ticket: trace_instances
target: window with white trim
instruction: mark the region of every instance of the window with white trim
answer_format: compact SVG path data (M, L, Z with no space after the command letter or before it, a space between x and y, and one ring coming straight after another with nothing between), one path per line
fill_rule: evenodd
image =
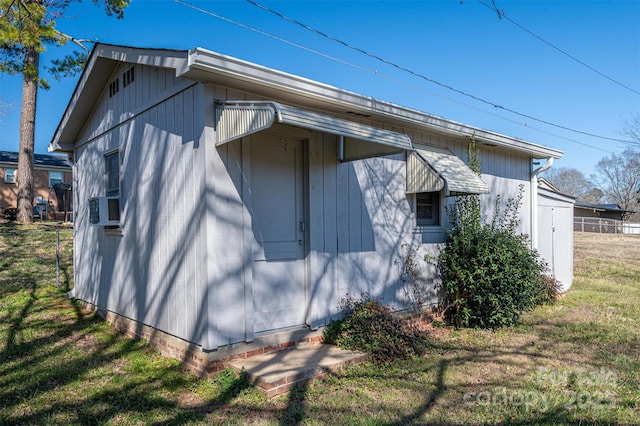
M61 171L49 171L49 186L50 188L54 187L54 185L61 183L63 183L63 172Z
M440 217L440 192L421 192L415 194L415 212L416 226L421 227L441 226Z
M106 196L117 197L120 193L120 174L119 151L114 151L105 155L104 159L105 161L105 174Z
M7 183L16 183L16 169L12 168L5 168L4 171L4 182Z

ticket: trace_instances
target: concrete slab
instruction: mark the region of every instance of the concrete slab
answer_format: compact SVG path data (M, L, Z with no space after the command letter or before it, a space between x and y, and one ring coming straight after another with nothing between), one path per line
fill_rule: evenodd
M344 365L362 362L367 358L366 354L341 349L333 345L325 344L310 344L295 347L291 349L233 361L228 365L239 371L243 368L249 376L251 383L260 388L270 397L287 392L297 383L308 383L326 376L326 373Z

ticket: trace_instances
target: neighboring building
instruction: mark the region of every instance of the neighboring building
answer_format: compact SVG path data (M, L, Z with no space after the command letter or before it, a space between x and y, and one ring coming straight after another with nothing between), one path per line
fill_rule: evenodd
M42 154L34 154L34 206L38 212L42 211L43 217L46 213L52 219L55 212L63 212L66 204L67 210L71 210L71 197L68 184L72 183L72 166L66 156ZM0 209L17 208L17 191L18 187L17 180L18 156L17 152L0 151Z
M636 212L623 209L617 204L594 204L580 201L576 201L574 208L574 230L582 232L611 233L640 234L640 224L631 222L628 218Z
M163 345L165 353L188 352L182 359L202 373L210 361L271 350L320 333L313 331L338 317L337 303L347 293L367 292L395 309L405 308L396 260L403 256L402 244L417 244L423 253L437 254L446 241L447 207L455 194L482 193L483 213L491 215L498 194L504 201L524 191L519 231L541 238L538 225L538 181L531 168L535 159L546 159L548 164L563 153L555 149L461 124L199 48L188 51L135 48L96 44L49 148L70 154L74 160L74 296L97 308L119 327ZM479 145L483 173L479 178L465 163L469 139L472 134ZM433 282L432 302L438 301L437 270L425 262L424 271Z
M634 212L622 209L618 204L596 204L580 201L576 201L574 208L574 214L577 219L578 217L585 218L594 218L618 220L618 221L623 220L626 214Z

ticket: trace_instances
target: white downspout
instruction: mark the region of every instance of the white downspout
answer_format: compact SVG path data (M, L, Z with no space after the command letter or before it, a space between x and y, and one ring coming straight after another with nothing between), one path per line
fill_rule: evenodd
M532 249L538 249L538 203L537 199L538 191L538 175L551 167L554 161L554 157L549 157L544 165L534 170L531 174L531 214L531 241Z

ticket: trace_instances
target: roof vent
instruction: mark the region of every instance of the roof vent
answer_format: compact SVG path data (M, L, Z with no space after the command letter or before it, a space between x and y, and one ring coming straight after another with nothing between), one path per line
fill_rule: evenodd
M112 97L119 92L119 79L115 79L109 86L109 97Z
M131 67L131 68L124 72L122 76L123 80L123 88L125 88L129 85L134 82L135 75L134 71L134 67Z

